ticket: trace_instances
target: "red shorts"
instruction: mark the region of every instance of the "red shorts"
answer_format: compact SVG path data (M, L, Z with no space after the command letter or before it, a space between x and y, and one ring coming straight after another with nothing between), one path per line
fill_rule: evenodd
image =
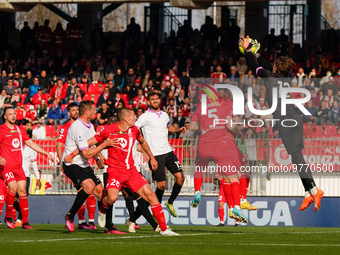
M105 190L107 190L113 188L120 190L122 190L121 189L123 185L130 189L131 191L135 193L145 185L148 184L148 183L144 177L136 170L135 169L131 170L121 170L113 169L109 167L108 170L108 177L107 184Z
M227 202L224 192L223 185L223 180L221 180L219 189L219 193L218 202L228 203Z
M14 170L6 169L2 169L1 173L0 171L1 180L2 178L5 182L7 184L13 181L22 181L22 180L26 181L26 177L24 172L22 168L20 169Z
M208 168L218 174L229 175L233 175L237 173L239 168L247 163L247 161L242 153L235 144L233 139L229 137L221 137L221 139L210 140L199 144L197 149L197 153L195 161L196 166L200 167L207 170L209 161L214 161L215 165L215 168Z
M4 181L1 178L0 181L0 203L6 202L5 201L5 199L8 192L8 188Z

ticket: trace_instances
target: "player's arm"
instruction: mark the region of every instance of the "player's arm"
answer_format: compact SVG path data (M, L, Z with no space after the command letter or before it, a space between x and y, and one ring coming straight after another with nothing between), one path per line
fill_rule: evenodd
M101 151L107 147L109 147L114 146L118 144L117 139L106 139L105 141L98 146L97 147L93 146L91 148L87 148L83 150L80 150L80 153L87 159L89 159L100 153L100 151ZM69 155L73 156L72 153ZM76 156L75 153L74 156Z
M62 160L62 156L63 154L62 149L64 144L60 142L57 141L56 146L57 155L60 163Z
M36 185L40 190L41 186L41 182L39 173L37 164L37 160L36 158L32 160L31 161L31 165L33 169L35 177L36 177Z
M28 140L26 140L25 143L26 145L35 151L44 155L50 160L54 163L55 163L53 158L48 152L43 149L37 144L30 139Z
M177 128L172 125L169 125L168 127L168 131L171 133L181 133L185 134L187 131L185 127Z
M157 170L158 166L158 163L155 158L151 151L151 150L145 139L141 136L139 140L139 142L142 148L147 154L150 158L150 162L153 170Z
M198 130L199 130L199 123L194 121L191 121L190 124L190 128L189 129L193 131Z

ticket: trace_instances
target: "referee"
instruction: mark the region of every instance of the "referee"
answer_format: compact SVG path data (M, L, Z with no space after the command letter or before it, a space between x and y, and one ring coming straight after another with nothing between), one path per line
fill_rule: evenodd
M166 187L166 180L165 167L175 176L176 180L169 199L165 203L173 217L177 217L177 213L173 205L174 200L176 199L181 190L184 181L184 177L181 164L169 145L168 138L168 132L175 133L186 133L186 128L184 127L178 129L171 125L168 114L160 110L160 94L154 91L150 91L147 96L147 102L151 107L137 119L135 125L141 129L142 133L158 163L158 168L152 172L153 179L157 181L157 188L155 192L160 204Z

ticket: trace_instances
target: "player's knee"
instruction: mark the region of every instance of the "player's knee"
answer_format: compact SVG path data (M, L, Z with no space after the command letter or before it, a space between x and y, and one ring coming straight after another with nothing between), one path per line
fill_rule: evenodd
M87 180L82 183L82 188L83 186L84 190L87 194L91 194L95 189L95 183L91 180Z
M108 194L107 196L108 202L110 205L114 204L115 202L118 198L119 194Z
M27 196L26 188L24 187L18 187L17 190L18 195L21 196Z
M176 182L177 184L182 186L184 182L185 178L183 174L177 177L176 178Z
M157 188L161 190L165 190L166 186L166 181L161 181L163 182L158 182L157 184Z

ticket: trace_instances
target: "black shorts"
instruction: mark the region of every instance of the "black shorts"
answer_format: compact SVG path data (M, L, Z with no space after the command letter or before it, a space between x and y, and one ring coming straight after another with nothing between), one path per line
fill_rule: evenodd
M182 167L177 157L172 150L171 152L170 152L166 154L155 156L155 160L156 159L158 163L158 167L156 171L152 170L151 171L153 180L156 180L157 182L166 181L165 167L173 174L180 172L182 172ZM151 170L152 169L150 163L149 161L149 166Z
M287 116L283 116L277 124L278 130L284 145L287 150L288 154L292 154L295 152L304 148L303 135L303 122L300 116L295 112L291 115ZM295 122L296 123L298 124L294 127L285 127L281 125L282 120L286 120L284 119L293 119L297 122L291 121L284 121L283 125L289 126L293 126Z
M101 184L100 178L97 175L90 166L85 168L83 168L75 164L68 166L64 163L63 164L63 169L66 176L71 179L75 186L78 191L81 187L81 183L85 180L88 179L92 179L96 186L100 184Z

